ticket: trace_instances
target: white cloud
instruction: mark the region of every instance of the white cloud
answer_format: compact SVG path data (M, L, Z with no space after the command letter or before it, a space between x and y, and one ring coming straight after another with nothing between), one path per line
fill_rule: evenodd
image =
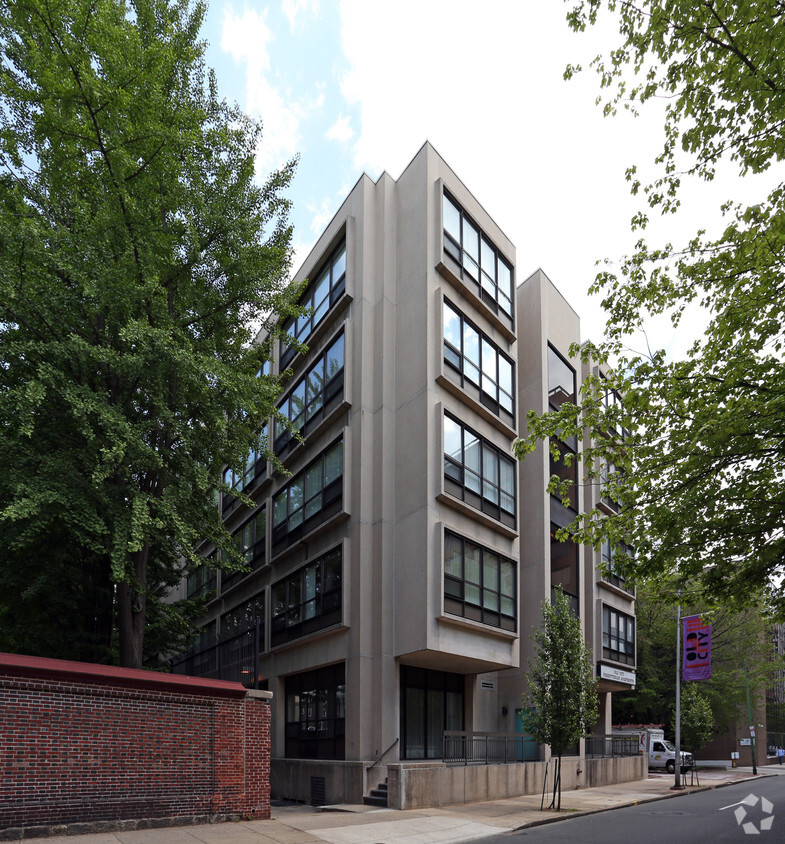
M353 137L354 133L350 123L350 117L345 116L340 118L330 127L325 136L328 140L334 140L343 143L350 141Z
M597 297L588 298L587 290L596 273L596 259L619 257L634 247L628 223L637 206L630 198L623 171L632 163L651 161L661 145L659 116L647 108L647 118L635 120L627 114L606 121L594 103L599 84L592 74L565 83L562 74L568 62L585 64L602 46L614 43L607 30L576 35L567 28L561 3L500 0L485 4L479 16L474 0L405 0L383 5L365 0L341 0L342 45L348 69L340 85L348 106L358 115L354 148L355 166L375 178L383 168L396 178L425 140L429 140L517 246L518 282L541 266L582 317L584 336L599 338L605 321Z
M323 199L320 206L310 203L305 204L306 209L313 215L311 223L311 230L316 236L320 235L332 219L345 195L343 193L340 198L337 200L327 198Z
M244 107L247 112L263 120L263 137L257 156L257 164L260 172L265 173L278 167L294 155L300 144L300 124L307 110L319 104L319 98L313 103L299 103L292 100L288 91L282 91L274 85L270 75L271 67L269 46L275 38L267 23L267 13L246 8L241 14L236 14L230 6L225 11L220 45L223 50L231 54L235 61L244 63L246 72L246 98Z
M302 25L298 19L302 11L310 11L314 18L319 17L320 5L319 0L283 0L282 5L282 10L288 21L292 33L296 32Z

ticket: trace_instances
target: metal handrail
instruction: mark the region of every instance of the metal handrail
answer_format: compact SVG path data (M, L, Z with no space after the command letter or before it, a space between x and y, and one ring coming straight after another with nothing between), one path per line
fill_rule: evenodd
M384 751L379 756L368 768L367 770L370 770L377 765L386 754L399 742L399 738L396 738L392 744Z

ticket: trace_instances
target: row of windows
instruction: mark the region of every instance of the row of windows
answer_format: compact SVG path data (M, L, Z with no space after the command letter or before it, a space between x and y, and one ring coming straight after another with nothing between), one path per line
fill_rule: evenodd
M494 344L451 305L445 301L444 310L444 360L452 366L467 380L482 390L482 395L490 400L492 408L497 412L500 408L512 416L514 413L513 364Z
M516 595L517 591L516 567L514 562L459 536L445 532L444 588L445 610L450 613L511 631L516 631Z
M275 584L272 589L272 603L271 642L273 646L283 643L331 625L341 620L342 596L342 552L340 548L329 553Z
M444 475L448 491L480 510L514 527L515 523L515 462L491 444L450 416L445 413L444 422Z
M344 380L344 334L341 333L295 385L291 391L278 407L279 414L290 423L295 432L307 433L309 427L322 419L324 409L329 407L335 398L342 395ZM294 442L290 429L281 422L276 420L274 445L276 453L280 455L288 445Z
M343 441L339 440L297 475L273 497L273 528L272 541L273 553L290 544L340 510L343 488Z
M460 264L465 275L478 284L483 299L494 307L500 309L512 318L513 314L512 303L512 269L489 240L457 204L445 193L443 197L444 241L444 250Z
M346 257L346 243L342 243L333 253L317 276L316 281L309 285L299 304L305 311L295 320L288 320L283 329L300 343L305 343L330 310L339 300L345 289ZM285 370L297 354L295 347L286 343L281 342L280 371Z

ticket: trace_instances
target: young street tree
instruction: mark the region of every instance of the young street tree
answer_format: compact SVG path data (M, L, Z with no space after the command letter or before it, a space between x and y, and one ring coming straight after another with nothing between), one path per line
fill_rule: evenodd
M594 438L583 455L585 476L597 482L602 464L613 465L608 482L622 512L609 518L595 511L572 526L576 539L599 546L604 537L636 548L636 559L619 554L615 567L628 578L666 574L701 588L706 598L736 607L760 599L759 586L767 586L770 606L785 615L785 597L777 584L785 556L785 244L785 183L781 174L785 150L785 5L779 0L731 3L714 0L627 3L614 0L570 0L569 22L575 30L584 30L607 11L619 27L620 41L594 62L603 90L609 92L604 111L610 115L620 106L640 109L656 99L665 102L664 149L655 161L661 174L652 184L642 185L634 165L627 171L632 193L642 196L644 205L631 224L640 234L635 253L623 260L617 270L599 273L593 289L602 293L608 320L606 345L583 350L595 360L616 359L615 383L591 379L585 386L580 413L568 406L546 419L530 418L529 436L517 445L520 457L546 437L580 431L585 424ZM724 231L712 237L700 230L682 245L649 245L644 237L649 212L676 213L683 180L699 182L733 170L746 177L768 171L769 192L751 205L726 203ZM635 355L622 342L656 315L669 315L676 330L695 340L684 360L671 360L663 350ZM603 400L614 386L624 398L624 407ZM692 327L696 312L708 321L703 334ZM624 427L632 432L626 439L608 434Z
M271 350L253 345L252 321L292 311L286 287L290 257L288 203L281 193L291 178L293 163L258 185L253 166L262 127L218 98L214 77L206 73L198 34L205 7L183 0L0 0L0 579L2 647L104 661L115 659L113 625L117 624L120 664L139 667L143 662L146 622L153 620L157 630L188 629L176 608L160 603L161 591L201 561L192 550L204 538L231 549L214 502L222 463L240 467L254 447L265 449L259 424L270 415L277 390L276 379L257 376Z
M596 683L593 677L591 655L585 644L581 631L580 620L571 613L569 598L558 588L554 591L552 602L542 602L543 620L541 628L534 633L536 655L527 675L528 694L524 698L524 727L538 743L549 745L556 760L554 774L551 807L560 810L561 786L561 755L589 733L598 717L598 701Z

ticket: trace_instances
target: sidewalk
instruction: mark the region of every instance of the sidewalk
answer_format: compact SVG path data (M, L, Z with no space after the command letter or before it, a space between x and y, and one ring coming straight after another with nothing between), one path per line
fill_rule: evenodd
M417 810L400 811L363 806L338 806L317 808L300 805L274 805L270 820L178 827L32 839L24 841L54 844L177 844L182 842L212 844L304 844L308 842L329 842L333 844L431 844L435 842L461 842L572 817L579 813L591 813L649 801L677 797L685 793L719 787L752 778L752 768L721 769L715 768L699 772L700 786L690 786L690 774L684 774L685 791L673 792L674 775L652 773L646 780L603 787L562 792L562 812L540 811L540 794L502 800ZM758 775L785 775L785 766L759 766Z

